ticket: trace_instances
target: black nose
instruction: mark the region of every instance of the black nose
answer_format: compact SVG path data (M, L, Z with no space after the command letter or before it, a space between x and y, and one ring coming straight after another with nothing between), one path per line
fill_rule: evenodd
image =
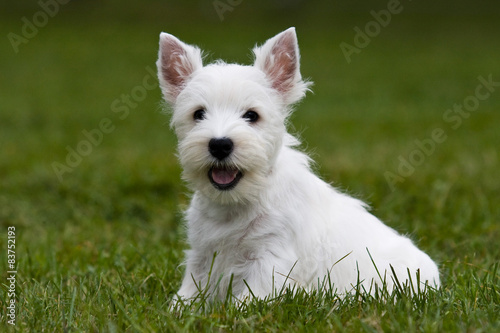
M223 160L225 158L230 155L233 150L233 143L231 139L227 138L223 137L225 138L215 138L210 140L209 145L209 150L210 154L219 160Z

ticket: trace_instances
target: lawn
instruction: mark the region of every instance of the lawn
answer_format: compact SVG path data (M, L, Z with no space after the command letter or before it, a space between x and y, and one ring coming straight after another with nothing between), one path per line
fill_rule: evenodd
M190 1L172 5L160 0L71 3L60 4L53 16L38 14L44 10L38 3L1 5L0 24L4 37L0 45L0 244L1 248L0 331L39 332L261 331L418 332L500 332L500 113L500 49L498 7L487 3L448 2L429 4L401 1L402 11L391 16L391 20L347 61L340 43L355 45L356 27L362 29L375 18L369 12L387 9L388 1L328 5L321 2L236 1L219 15L212 2ZM337 187L369 203L374 214L400 232L408 234L439 263L443 284L440 290L413 298L403 292L388 302L364 295L341 299L329 292L282 294L274 300L254 300L248 304L220 303L211 305L201 302L170 312L169 301L181 283L184 242L182 211L188 204L189 194L181 179L175 152L176 139L169 127L169 116L162 113L161 97L154 74L159 32L166 31L207 50L207 61L219 58L250 64L250 48L290 26L296 26L301 50L302 74L314 81L313 90L292 114L290 129L303 140L302 148L315 159L317 173ZM15 239L15 290L11 292L12 270L8 266L9 227L16 227L9 239ZM15 326L8 323L11 294L15 294ZM36 32L24 27L26 21L37 22ZM25 39L13 45L11 32Z

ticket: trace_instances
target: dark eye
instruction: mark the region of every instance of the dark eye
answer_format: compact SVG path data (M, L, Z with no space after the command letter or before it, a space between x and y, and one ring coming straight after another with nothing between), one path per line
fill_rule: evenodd
M196 120L201 120L205 119L205 117L206 111L202 109L198 109L200 110L196 110L193 115L193 119Z
M247 120L248 122L253 123L257 122L259 118L259 116L257 112L250 110L243 115L243 118Z

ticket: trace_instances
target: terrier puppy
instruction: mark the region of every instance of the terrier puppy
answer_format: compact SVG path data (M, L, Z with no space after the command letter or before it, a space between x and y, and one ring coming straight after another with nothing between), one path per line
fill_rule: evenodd
M301 76L299 69L299 51L294 27L290 28L252 50L256 59L252 66L229 64L220 61L204 66L200 49L182 42L171 34L161 33L158 66L159 80L164 98L173 110L171 124L178 138L178 154L183 170L183 178L194 192L190 205L185 214L190 248L186 253L186 272L177 296L184 299L195 298L203 288L214 298L225 298L228 292L239 300L251 295L261 298L272 295L283 287L299 286L309 290L320 287L323 281L329 281L338 293L348 293L359 287L371 292L384 285L391 291L397 281L410 283L415 290L424 290L427 286L438 287L440 280L437 265L409 239L397 233L368 212L365 204L338 191L311 172L309 157L295 148L300 142L287 132L286 125L292 106L304 97L309 85Z

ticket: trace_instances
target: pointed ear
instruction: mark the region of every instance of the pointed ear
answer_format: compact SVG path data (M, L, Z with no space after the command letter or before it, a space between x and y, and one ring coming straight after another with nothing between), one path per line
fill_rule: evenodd
M178 95L182 90L194 71L203 67L201 53L200 49L182 42L174 36L166 33L161 33L160 38L159 57L157 63L159 81L165 100L170 103L174 103Z
M309 83L303 81L300 72L300 58L295 28L291 27L265 42L263 46L254 48L255 61L254 66L263 71L270 82L272 87L283 97L286 104L291 104L299 101L305 94L308 89Z

